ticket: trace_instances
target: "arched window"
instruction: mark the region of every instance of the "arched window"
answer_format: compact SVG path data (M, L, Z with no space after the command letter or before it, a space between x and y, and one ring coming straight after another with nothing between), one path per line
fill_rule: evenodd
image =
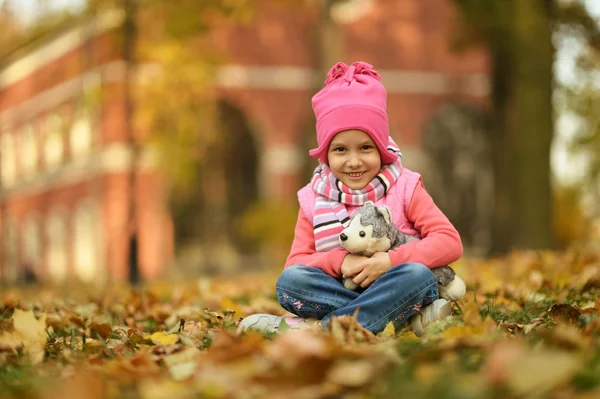
M41 263L42 254L41 251L41 235L39 220L38 216L30 216L23 225L22 236L23 261L24 265L30 268L30 271L37 275L39 274L39 267Z
M45 164L47 168L53 168L61 164L64 157L63 126L62 119L56 114L49 114L46 118L43 128L44 144L44 152Z
M4 132L0 138L0 152L2 185L5 187L12 185L16 179L16 163L14 139L12 133L8 132Z
M7 219L4 228L4 263L2 280L9 282L14 282L18 277L18 231L15 222L11 219Z
M92 146L92 127L91 118L88 112L82 111L76 117L71 127L69 139L71 154L74 159L85 158L89 153Z
M23 128L20 135L20 143L19 147L21 155L21 161L23 176L26 178L30 178L34 176L37 170L38 160L38 149L36 133L32 124L28 123Z
M61 211L56 210L51 212L46 224L46 240L47 244L46 259L47 270L50 277L53 281L59 282L64 280L67 276L67 253L66 249L67 227L65 214Z
M101 237L100 230L101 226L98 207L94 201L89 200L85 200L78 205L74 213L73 222L74 232L73 230L74 271L78 278L86 282L91 282L102 277L101 262Z

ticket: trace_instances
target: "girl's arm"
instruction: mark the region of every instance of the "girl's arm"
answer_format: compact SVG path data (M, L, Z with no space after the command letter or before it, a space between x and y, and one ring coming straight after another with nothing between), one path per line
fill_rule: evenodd
M422 241L412 241L389 252L393 266L408 262L415 262L423 264L430 268L447 265L459 259L463 252L463 246L458 232L448 219L436 205L420 181L414 192L407 213L408 220L414 224L414 228L421 232Z
M342 248L333 249L327 252L317 252L315 248L315 242L313 225L306 217L300 209L298 216L292 248L285 264L285 268L297 264L317 268L332 276L337 278L341 276L341 265L348 252Z

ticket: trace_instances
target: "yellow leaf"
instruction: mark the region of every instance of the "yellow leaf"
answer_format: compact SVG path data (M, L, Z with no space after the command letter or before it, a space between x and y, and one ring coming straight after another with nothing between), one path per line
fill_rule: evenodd
M167 334L163 332L157 332L151 335L147 335L143 338L152 340L153 343L157 345L164 345L162 346L172 345L178 342L179 338L179 336L175 334Z
M230 309L234 312L238 314L242 313L242 309L238 303L230 298L223 298L220 303L220 308L223 309Z
M333 366L329 371L327 377L328 381L338 385L355 388L367 385L375 376L375 369L373 365L366 360L356 360L354 361L342 361Z
M581 366L580 359L576 355L565 352L553 350L548 350L538 353L529 352L525 353L514 361L507 371L508 376L507 383L518 396L522 396L535 393L540 394L544 392L549 391L569 381L575 373Z
M25 311L16 308L12 317L14 331L6 332L0 335L0 347L14 349L22 347L25 353L29 355L30 360L33 364L37 364L43 361L47 339L46 332L46 322L44 314L38 321L31 310Z
M479 308L475 302L472 301L463 306L462 312L462 318L466 326L467 325L471 325L473 326L480 325L483 321L479 312Z
M177 381L183 380L194 374L198 363L198 356L201 352L195 347L188 347L180 352L166 356L163 360L169 371L173 379Z
M36 319L32 311L30 310L24 311L16 309L12 317L14 329L23 337L30 342L45 345L47 336L45 330L46 328L45 315L42 315L40 319Z
M389 322L386 326L384 330L383 329L383 334L386 335L394 336L396 332L395 333L395 328L393 322Z

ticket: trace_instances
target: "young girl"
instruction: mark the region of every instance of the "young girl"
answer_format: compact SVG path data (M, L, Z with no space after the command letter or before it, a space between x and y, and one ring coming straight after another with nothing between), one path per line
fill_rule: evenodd
M391 320L398 326L410 319L414 333L420 336L427 322L445 317L451 313L451 305L445 299L438 299L438 284L430 269L452 263L462 256L462 245L458 232L435 204L423 186L420 175L402 167L399 149L390 137L386 111L387 93L380 81L380 75L367 63L357 62L349 66L339 62L329 72L325 87L313 97L312 103L317 122L316 127L318 147L308 153L320 161L311 182L298 192L300 208L292 247L283 271L275 286L281 307L299 317L282 317L257 313L244 319L238 327L242 330L251 328L274 333L284 323L293 328L300 328L312 323L309 319L317 319L326 327L333 316L357 314L357 320L365 328L375 333L382 331ZM379 205L386 205L391 209L394 222L403 233L419 237L422 241L413 241L388 252L377 253L369 258L349 253L339 245L338 237L346 221L368 199ZM350 277L362 288L357 291L347 290L342 283L342 277Z

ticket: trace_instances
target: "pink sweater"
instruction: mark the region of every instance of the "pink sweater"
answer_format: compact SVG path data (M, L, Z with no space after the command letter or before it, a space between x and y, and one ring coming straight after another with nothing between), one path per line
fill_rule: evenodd
M460 237L457 231L447 218L437 206L422 184L417 184L410 203L407 216L408 220L414 224L414 228L420 232L422 240L405 244L389 252L391 261L394 266L404 263L411 262L421 263L431 268L447 265L459 259L462 255L463 249ZM300 209L295 230L295 236L290 253L285 264L286 268L292 265L297 264L318 268L336 278L342 276L340 271L343 260L348 253L344 248L337 248L327 252L316 252L313 225Z

